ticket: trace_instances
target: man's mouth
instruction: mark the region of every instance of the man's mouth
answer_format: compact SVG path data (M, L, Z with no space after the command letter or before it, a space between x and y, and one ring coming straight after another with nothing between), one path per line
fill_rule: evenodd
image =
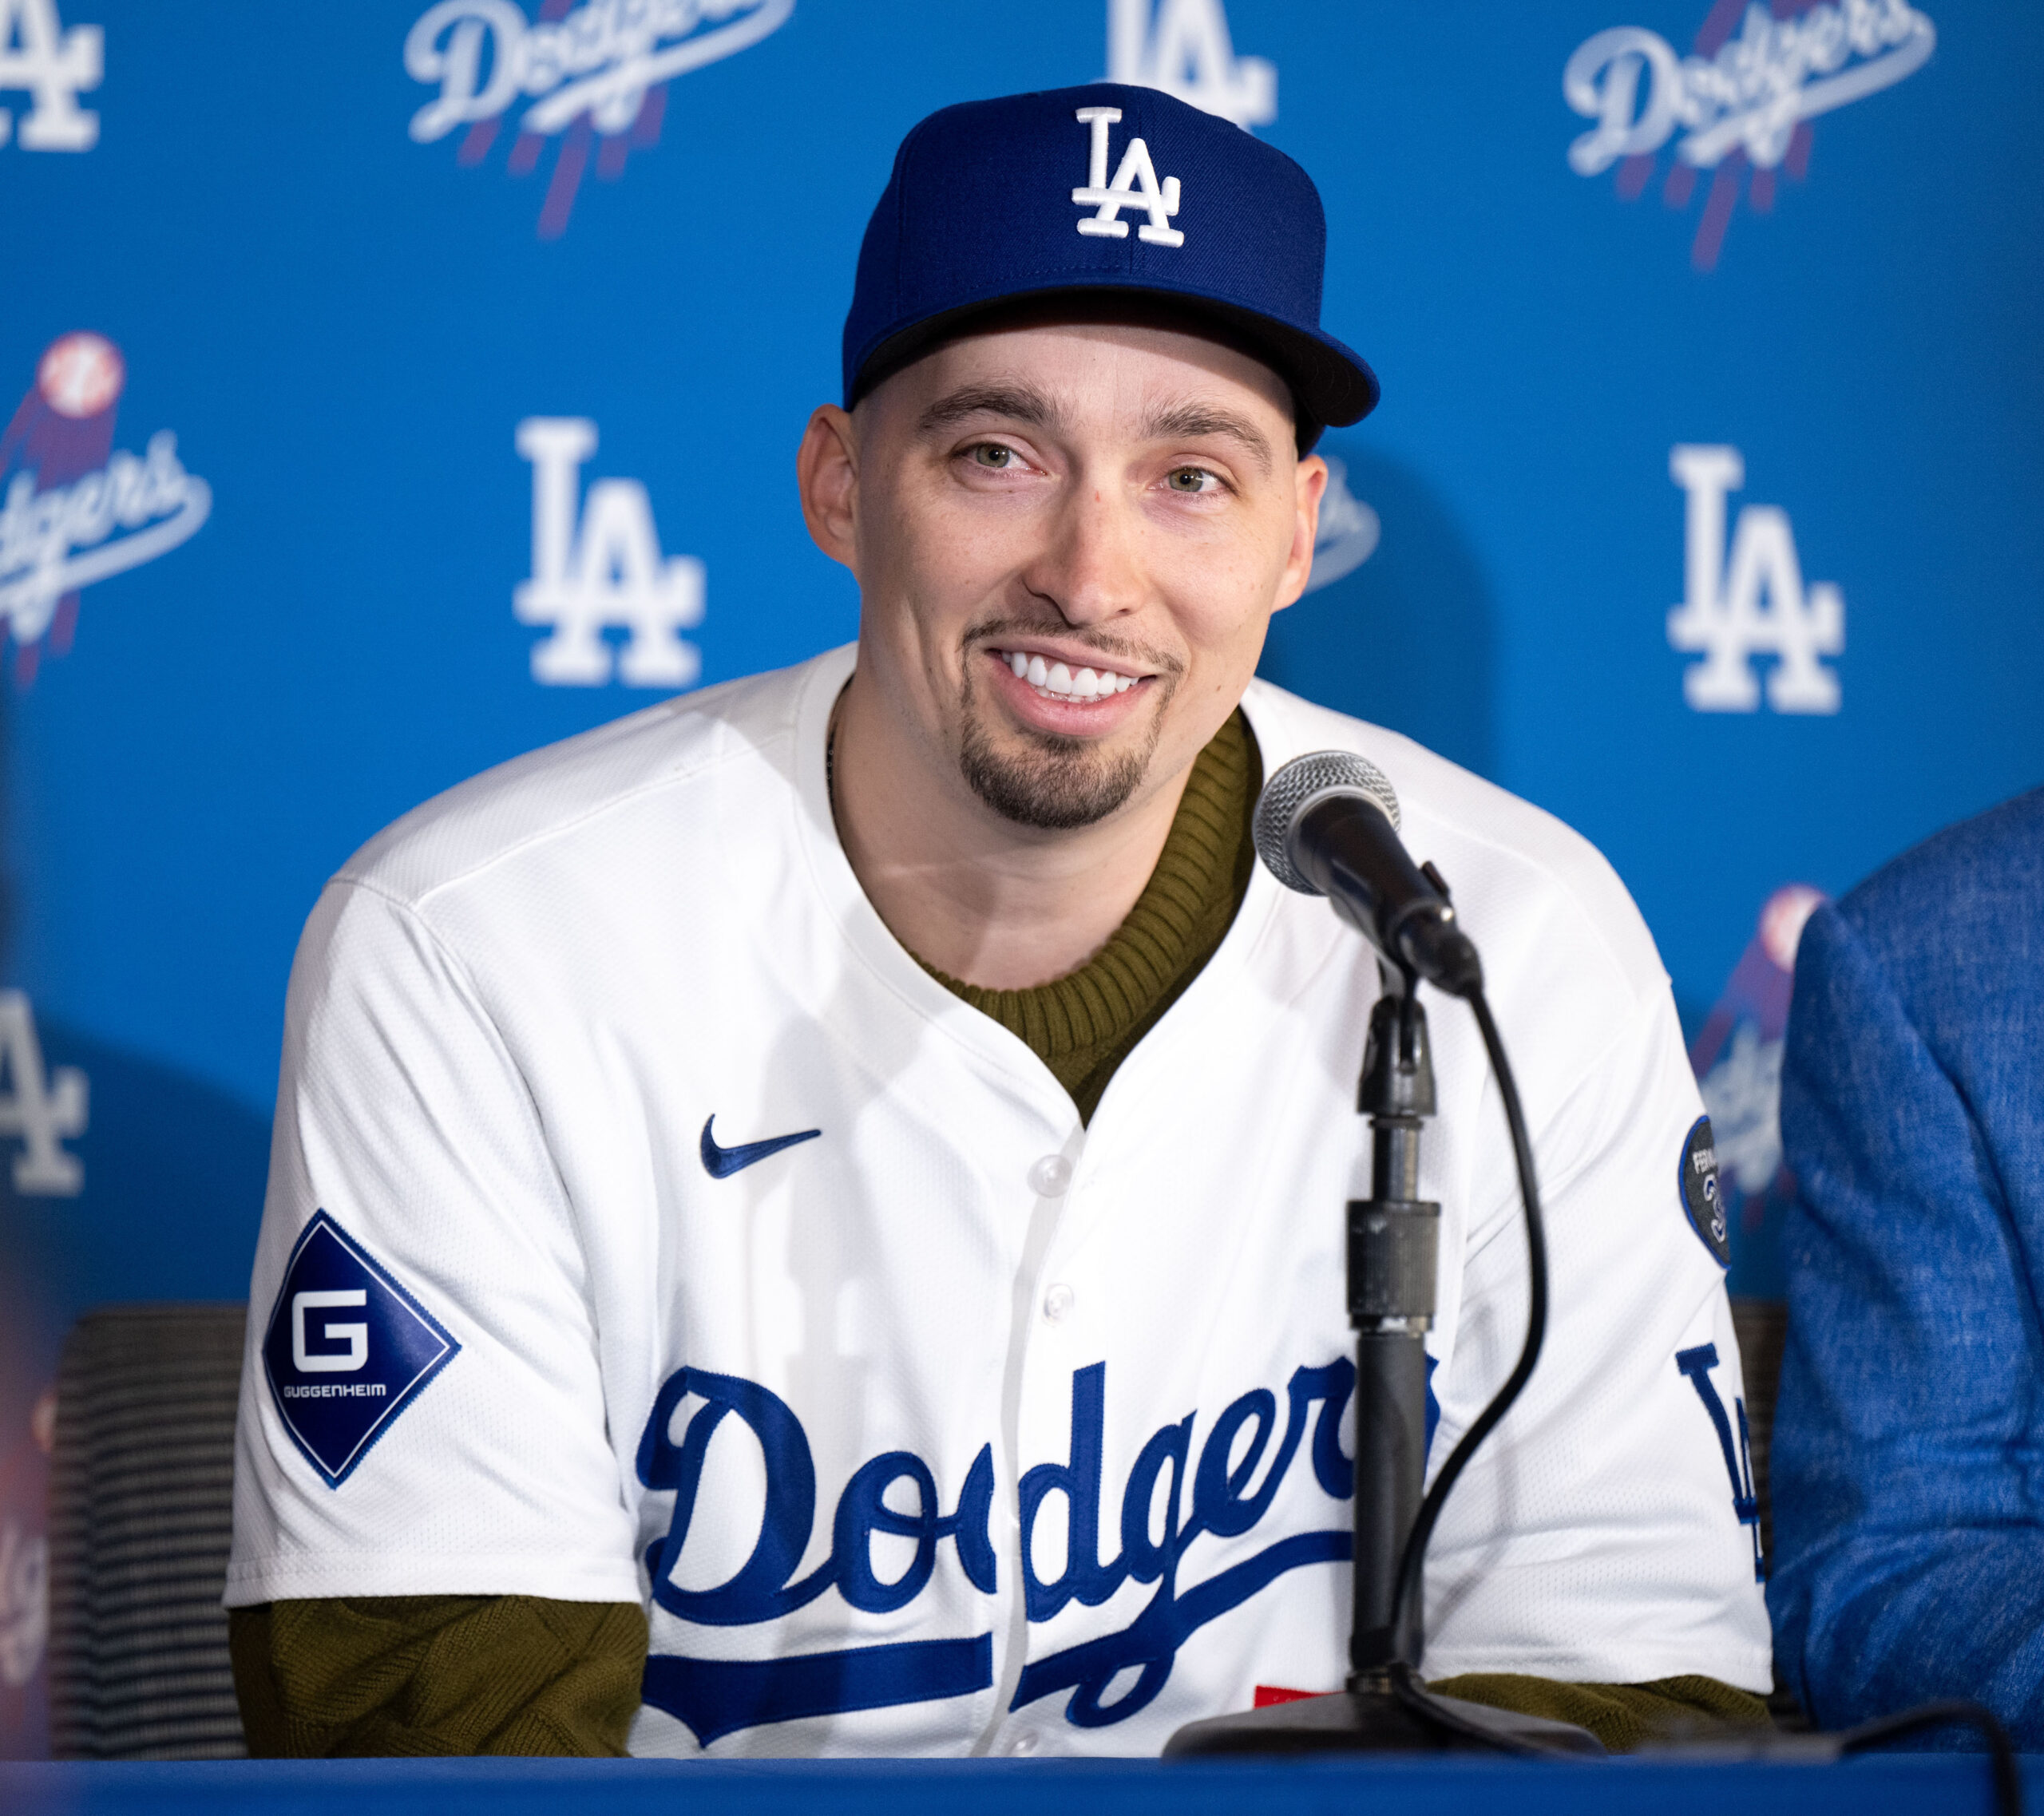
M1065 662L1047 660L1041 654L996 649L991 652L1007 666L1018 679L1027 682L1044 697L1061 701L1083 701L1110 697L1128 691L1145 677L1119 671L1102 664L1074 668Z

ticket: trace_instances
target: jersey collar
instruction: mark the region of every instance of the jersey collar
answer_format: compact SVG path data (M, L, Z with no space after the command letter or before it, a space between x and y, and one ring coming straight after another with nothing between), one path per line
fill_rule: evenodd
M827 732L832 708L856 666L856 644L829 651L802 667L793 709L793 830L810 884L855 958L905 1008L1037 1097L1069 1116L1070 1099L1046 1066L1020 1039L966 1003L931 976L889 931L864 893L839 841L831 810L826 769ZM1259 863L1235 921L1206 965L1118 1071L1108 1098L1152 1043L1208 1039L1200 1028L1241 983L1277 924L1289 920L1285 891ZM1289 695L1265 683L1254 681L1241 702L1268 774L1302 749ZM1331 916L1325 916L1327 944L1338 931Z

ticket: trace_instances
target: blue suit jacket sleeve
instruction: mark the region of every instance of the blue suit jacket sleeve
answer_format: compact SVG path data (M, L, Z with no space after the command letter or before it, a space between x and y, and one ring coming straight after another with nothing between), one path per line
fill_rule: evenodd
M1791 1319L1772 1455L1777 1569L1770 1592L1778 1660L1807 1707L1825 1727L1848 1723L1939 1695L1971 1695L1997 1709L2024 1747L2044 1747L2044 1334L2038 1312L2044 1213L2044 791L1921 847L1808 924L1798 958L1782 1085L1784 1145L1800 1190L1787 1232Z

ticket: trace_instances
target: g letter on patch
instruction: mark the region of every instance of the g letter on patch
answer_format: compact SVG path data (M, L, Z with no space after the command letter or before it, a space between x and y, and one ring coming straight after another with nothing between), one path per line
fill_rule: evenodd
M1721 1267L1729 1267L1729 1230L1724 1208L1711 1122L1707 1116L1697 1118L1684 1141L1680 1163L1679 1188L1682 1203L1693 1228Z
M460 1345L420 1302L322 1209L306 1228L291 1255L269 1322L261 1353L274 1405L291 1438L330 1487L338 1488L408 1404L459 1351Z

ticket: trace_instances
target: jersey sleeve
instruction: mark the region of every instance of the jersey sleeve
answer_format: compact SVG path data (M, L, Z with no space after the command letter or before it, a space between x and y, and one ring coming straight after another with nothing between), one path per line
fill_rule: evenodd
M329 887L307 924L292 971L267 1197L253 1274L240 1414L228 1606L335 1596L517 1593L567 1600L636 1602L640 1598L619 1462L611 1447L582 1244L533 1101L466 971L414 910L345 879Z
M1532 1134L1545 1213L1551 1296L1544 1344L1527 1388L1476 1456L1447 1503L1428 1559L1428 1676L1511 1671L1577 1682L1630 1684L1697 1674L1761 1693L1771 1686L1771 1664L1738 1355L1705 1195L1696 1190L1697 1218L1683 1193L1683 1169L1709 1165L1708 1129L1666 983L1643 997ZM1428 1459L1434 1473L1515 1363L1527 1326L1527 1249L1505 1125L1493 1080L1480 1106L1472 1223L1456 1330L1435 1382L1441 1412Z

